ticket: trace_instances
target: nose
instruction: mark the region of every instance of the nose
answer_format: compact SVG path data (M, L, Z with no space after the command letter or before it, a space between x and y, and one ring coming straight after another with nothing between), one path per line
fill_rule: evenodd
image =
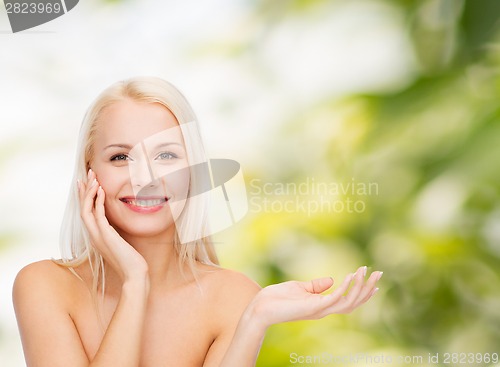
M158 185L158 181L154 171L154 168L149 159L143 159L136 161L129 164L130 177L132 186L133 186L134 190L138 189L139 190L148 187L153 187Z

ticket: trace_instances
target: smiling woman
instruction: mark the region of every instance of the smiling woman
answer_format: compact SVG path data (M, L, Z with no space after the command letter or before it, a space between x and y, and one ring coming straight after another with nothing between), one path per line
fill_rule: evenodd
M161 79L140 77L116 83L104 91L89 108L81 128L75 173L61 234L61 247L70 251L60 260L46 260L31 264L20 271L14 284L13 299L28 366L131 366L254 367L267 328L272 324L303 319L316 319L335 313L347 313L370 299L376 291L381 272L373 272L365 282L366 266L347 276L331 294L320 295L332 286L334 279L327 277L304 282L291 281L262 288L242 274L220 267L206 225L207 202L189 198L203 179L192 167L207 161L192 108L177 89Z

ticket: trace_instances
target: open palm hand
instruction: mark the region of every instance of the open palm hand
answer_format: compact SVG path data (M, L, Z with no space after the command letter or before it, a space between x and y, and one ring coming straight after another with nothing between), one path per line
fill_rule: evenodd
M266 328L273 324L290 321L301 320L319 319L331 314L338 314L349 313L370 299L378 290L375 286L383 273L378 271L372 273L365 283L366 267L360 267L356 273L347 275L339 287L329 294L324 295L320 294L332 287L334 280L329 277L315 279L307 282L289 281L265 287L257 294L252 302L253 311ZM354 280L354 284L350 290L349 287Z

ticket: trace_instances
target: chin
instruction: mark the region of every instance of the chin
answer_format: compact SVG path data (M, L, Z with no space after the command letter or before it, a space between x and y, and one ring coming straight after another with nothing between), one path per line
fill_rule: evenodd
M168 222L158 223L155 221L147 220L149 221L137 221L133 223L122 223L116 222L112 224L112 225L120 235L125 237L129 236L136 237L141 237L146 238L163 236L168 237L171 232L173 228L175 232L175 225L172 221Z

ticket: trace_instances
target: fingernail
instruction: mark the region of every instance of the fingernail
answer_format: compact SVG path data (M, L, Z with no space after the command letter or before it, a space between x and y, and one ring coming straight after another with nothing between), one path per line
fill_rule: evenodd
M78 178L76 182L77 184L77 188L80 189L80 184L81 186L80 181Z
M95 177L91 184L91 187L95 186L96 182L97 184L97 179L96 181Z
M363 269L363 276L366 276L367 270L367 266L364 266Z
M378 286L377 288L375 288L372 294L372 296L378 292L379 290Z
M90 179L92 173L92 169L89 169L88 174L88 179Z
M100 185L97 192L97 196L100 196L102 192L102 188Z
M381 280L379 279L382 277L383 273L384 272L380 272L377 280Z

